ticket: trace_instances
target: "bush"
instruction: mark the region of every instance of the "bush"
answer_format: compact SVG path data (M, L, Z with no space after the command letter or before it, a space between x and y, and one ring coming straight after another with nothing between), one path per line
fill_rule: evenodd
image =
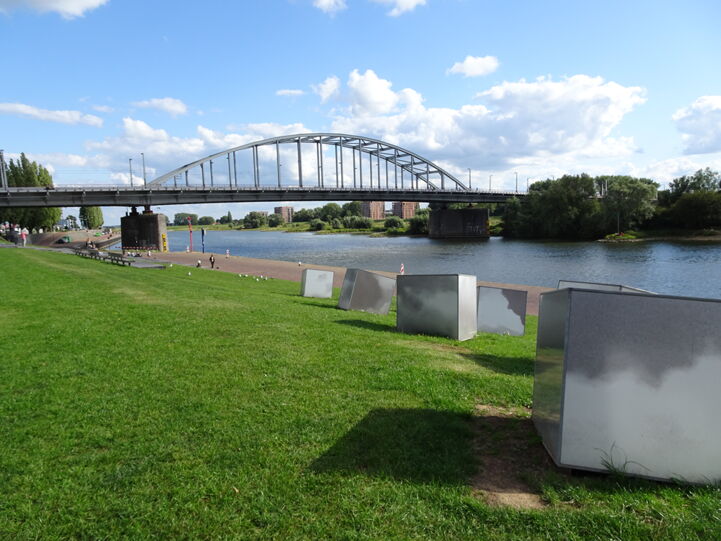
M344 227L351 229L369 229L373 226L373 222L368 218L363 217L359 216L347 216L342 219Z
M213 217L207 216L203 216L198 219L198 224L202 226L203 225L212 225L215 223L215 219Z
M411 218L409 220L408 232L412 234L422 235L424 234L428 234L429 230L429 217L430 209L421 209Z
M343 228L343 224L341 220L337 218L334 218L331 223L331 227L334 229L341 229Z
M327 227L327 223L319 219L313 219L310 223L310 229L314 231L318 231L323 230Z
M384 227L389 230L392 229L398 229L405 228L405 222L400 217L396 216L391 216L386 218L384 222Z
M277 227L283 224L284 222L283 217L279 214L274 213L268 216L268 226L271 227Z

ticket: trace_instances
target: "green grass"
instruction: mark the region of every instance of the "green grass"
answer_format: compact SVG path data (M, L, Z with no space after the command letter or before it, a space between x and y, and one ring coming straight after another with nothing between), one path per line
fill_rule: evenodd
M448 339L398 334L394 329L394 317L336 310L334 301L298 297L299 284L275 280L261 281L212 271L180 267L158 270L124 268L68 255L27 250L1 250L0 269L3 297L0 313L0 539L73 538L421 539L720 539L721 492L715 488L673 486L615 477L572 477L553 472L534 481L549 505L544 511L519 511L489 507L472 492L471 480L478 465L474 453L474 409L477 404L530 407L536 319L531 317L525 338L484 335L460 344Z

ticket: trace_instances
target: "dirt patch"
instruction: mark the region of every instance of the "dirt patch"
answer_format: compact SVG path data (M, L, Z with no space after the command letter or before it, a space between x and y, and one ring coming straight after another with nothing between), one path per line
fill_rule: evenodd
M541 477L543 473L553 467L533 427L529 408L505 408L483 405L477 405L475 413L475 449L479 463L479 470L472 482L475 493L486 501L489 505L519 509L542 509L547 506L537 491L533 490L526 480Z
M419 342L403 340L398 340L395 344L413 350L432 353L433 357L429 362L429 366L441 370L449 370L454 372L465 373L472 372L478 370L478 366L474 362L470 360L472 353L469 349L452 345L424 342Z

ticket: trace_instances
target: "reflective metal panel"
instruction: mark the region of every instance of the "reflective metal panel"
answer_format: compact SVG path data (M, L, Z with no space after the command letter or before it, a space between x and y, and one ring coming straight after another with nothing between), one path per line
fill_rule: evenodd
M477 331L483 332L514 335L519 336L525 334L525 324L527 297L527 292L520 290L477 286Z
M446 336L458 340L467 340L476 335L476 277L468 275L403 275L397 277L397 327L402 332L428 334Z
M340 295L338 307L347 310L356 310L379 314L388 314L395 286L395 279L371 272L359 269L347 269Z
M540 294L540 301L537 340L537 349L534 378L532 419L543 440L544 445L556 462L560 454L561 407L563 395L563 378L566 322L568 315L569 290L564 289Z
M301 289L301 295L305 297L326 298L332 297L333 277L333 272L314 269L304 269L302 274Z
M553 459L562 466L601 471L620 470L630 474L661 479L678 479L700 483L721 481L721 432L718 428L718 412L721 408L721 395L718 391L721 370L721 301L629 293L617 293L571 289L566 291L569 297L564 356L564 379L561 412L560 452ZM542 349L541 326L539 322L539 357ZM541 318L546 317L543 305L548 294L543 294ZM551 336L558 335L558 329L552 329ZM537 394L534 390L534 409Z
M577 281L563 280L559 280L558 285L558 289L567 288L575 288L597 290L621 292L634 292L650 294L655 294L655 293L641 289L619 284L611 284Z

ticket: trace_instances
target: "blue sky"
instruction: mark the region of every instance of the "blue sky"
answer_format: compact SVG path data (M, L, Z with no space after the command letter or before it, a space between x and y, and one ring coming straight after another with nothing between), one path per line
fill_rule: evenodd
M494 187L512 187L515 177L537 179L577 172L647 176L662 183L705 166L721 170L721 50L717 25L721 17L721 3L716 1L628 2L429 0L289 0L184 2L117 0L0 0L0 47L4 50L0 91L0 146L12 157L22 151L52 169L56 183L128 183L127 160L132 157L139 175L140 153L144 151L150 177L225 148L271 136L306 131L339 131L377 137L410 149L461 175L471 168L477 183L493 175ZM218 217L230 209L236 217L274 205L195 206L184 209ZM106 223L117 223L124 209L105 209ZM165 208L169 215L181 209Z

